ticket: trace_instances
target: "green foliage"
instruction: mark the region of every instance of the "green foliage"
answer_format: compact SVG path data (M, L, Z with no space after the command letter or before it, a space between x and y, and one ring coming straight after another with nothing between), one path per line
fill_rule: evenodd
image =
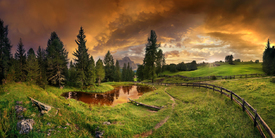
M126 68L126 66L125 62L122 70L122 81L134 81L134 71L133 73L131 66L130 68L129 61Z
M115 79L115 75L114 77L115 73L115 69L113 56L111 55L110 51L108 51L105 56L104 58L105 70L105 81L114 81Z
M259 60L255 60L255 63L259 63Z
M68 53L65 49L63 44L55 32L53 32L51 33L51 37L48 41L48 44L46 49L47 55L46 54L47 70L47 79L49 82L49 84L56 85L58 85L59 87L63 87L61 86L64 85L65 77L65 71L67 70L67 66L68 58L67 60Z
M96 63L96 75L98 82L99 87L102 79L103 80L105 76L105 73L103 63L101 59L99 58L97 62Z
M11 46L9 38L7 37L8 35L8 26L4 26L4 21L0 19L0 84L2 84L3 79L5 79L6 78L9 71L9 69L11 65Z
M169 67L169 71L172 72L177 72L177 65L175 64L170 64Z
M267 44L267 45L265 50L263 54L263 62L262 66L263 64L262 68L264 72L268 75L274 75L275 73L275 60L274 62L275 56L275 50L274 45L271 49L270 45L269 38Z
M119 63L117 59L116 61L115 72L115 76L114 80L117 82L119 82L121 79L121 73Z
M186 71L187 69L186 64L185 66L184 62L180 62L182 63L177 64L176 69L179 71Z
M138 65L138 68L136 73L137 75L137 81L143 81L144 80L143 69L144 71L144 66L142 65Z
M39 68L38 59L37 61L36 56L33 49L31 47L28 52L28 55L26 65L26 69L28 73L27 74L27 81L33 83L37 83L39 76Z
M21 37L18 45L17 52L15 54L15 59L17 60L16 64L17 62L16 69L16 81L26 81L27 70L26 69L26 56L24 46L22 42L22 41Z
M47 84L46 68L46 51L39 46L37 53L37 60L39 67L39 74L37 84L41 87L45 89L45 88Z
M225 62L228 62L229 64L233 64L233 55L227 55L225 58Z
M75 62L75 66L77 73L77 83L76 85L80 87L92 85L94 84L96 76L95 75L94 61L92 55L90 59L89 57L88 50L86 47L86 39L85 41L86 35L85 37L84 31L82 27L80 27L79 34L78 33L77 38L75 41L78 46L78 49L72 54L76 57Z
M162 68L164 64L163 62L164 56L164 55L161 49L159 49L157 53L156 60L156 73L158 76L160 72L161 73L163 71Z
M148 39L148 43L146 44L145 53L145 57L143 61L144 67L143 74L144 72L144 78L149 79L151 79L153 83L156 76L156 69L155 65L157 60L157 51L160 46L160 44L157 44L157 36L154 30L151 30L151 33L149 38Z

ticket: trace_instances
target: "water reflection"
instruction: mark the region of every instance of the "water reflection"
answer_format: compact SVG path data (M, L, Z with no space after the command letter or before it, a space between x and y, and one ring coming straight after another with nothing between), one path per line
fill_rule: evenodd
M134 85L132 86L121 86L117 87L113 90L105 93L95 93L77 92L71 92L63 93L62 96L68 99L75 99L89 104L104 105L110 106L114 106L121 103L126 103L128 100L128 98L133 99L138 99L141 95L142 97L143 93L153 90L149 87L145 86L138 86Z

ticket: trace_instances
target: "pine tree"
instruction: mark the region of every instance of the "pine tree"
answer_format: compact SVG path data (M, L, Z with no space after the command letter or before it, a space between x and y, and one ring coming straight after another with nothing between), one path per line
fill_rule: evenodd
M39 74L37 82L37 84L41 87L45 89L45 87L47 83L46 68L46 51L39 46L37 53L37 60L39 67Z
M6 78L9 71L9 69L11 65L11 46L10 41L7 36L8 36L8 26L4 26L4 24L3 20L0 19L0 84L4 83L1 81Z
M97 62L96 63L96 74L98 82L99 87L100 86L101 80L104 79L105 75L105 73L103 63L101 59L99 58Z
M17 52L15 54L15 58L17 61L16 76L17 79L15 80L20 81L26 81L27 72L26 67L26 56L24 46L22 42L22 41L21 37L20 40L18 44Z
M156 73L158 77L158 74L162 72L162 67L163 53L161 49L159 49L158 53L157 51L156 62Z
M114 81L114 77L115 69L113 57L110 52L111 51L108 51L105 56L104 60L105 68L105 80L108 81Z
M90 86L92 81L89 81L91 76L86 76L91 74L88 73L89 70L88 69L90 64L89 63L90 59L89 58L88 49L86 47L86 39L85 41L86 35L85 37L84 31L82 27L80 27L79 34L77 35L77 39L75 41L78 46L78 49L72 54L76 57L75 62L75 64L78 76L77 78L78 84L78 86L82 87L84 85L88 86L89 84Z
M26 79L28 82L35 83L38 81L39 75L39 68L38 59L37 61L36 56L34 51L31 47L28 52L28 55L26 65L26 69L28 73L27 74L27 79Z
M54 31L51 33L51 37L48 41L48 44L46 49L47 55L46 54L47 68L47 80L48 80L50 84L57 85L58 85L61 89L64 84L65 78L65 72L67 69L68 58L67 60L68 53L64 47L63 43L62 42Z
M144 63L144 69L143 73L145 74L145 78L151 79L153 84L156 72L156 68L155 65L157 57L157 51L160 46L160 44L156 44L157 40L157 36L154 30L151 30L151 34L149 38L148 37L148 42L146 46L145 57L143 63L144 61L143 65Z
M121 79L121 73L119 64L118 60L116 60L115 73L115 81L119 82Z
M125 62L122 70L122 81L126 81L127 79L127 68Z
M137 75L137 80L139 81L143 81L144 79L143 73L144 67L143 65L138 65L138 68L136 73Z
M86 74L87 82L89 85L94 85L96 78L96 74L95 63L93 58L91 55L89 62L88 67L87 65L87 70L85 70Z

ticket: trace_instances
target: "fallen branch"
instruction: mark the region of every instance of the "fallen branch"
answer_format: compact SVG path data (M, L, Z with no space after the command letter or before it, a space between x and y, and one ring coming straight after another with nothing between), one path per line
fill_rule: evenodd
M34 104L40 108L42 114L47 113L51 110L51 106L45 104L34 99L30 97L29 98L32 102Z
M128 98L130 101L136 103L137 105L141 105L147 107L159 110L163 108L163 107L154 106L148 105L141 103L135 101L130 99L131 98Z

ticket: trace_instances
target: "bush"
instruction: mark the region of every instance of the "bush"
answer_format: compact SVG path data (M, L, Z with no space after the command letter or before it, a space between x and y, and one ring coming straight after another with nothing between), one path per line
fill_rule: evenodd
M218 78L214 75L213 75L211 76L210 77L211 80L216 80Z
M270 82L275 83L275 78L272 78L270 81Z
M259 60L255 60L255 63L259 63Z

